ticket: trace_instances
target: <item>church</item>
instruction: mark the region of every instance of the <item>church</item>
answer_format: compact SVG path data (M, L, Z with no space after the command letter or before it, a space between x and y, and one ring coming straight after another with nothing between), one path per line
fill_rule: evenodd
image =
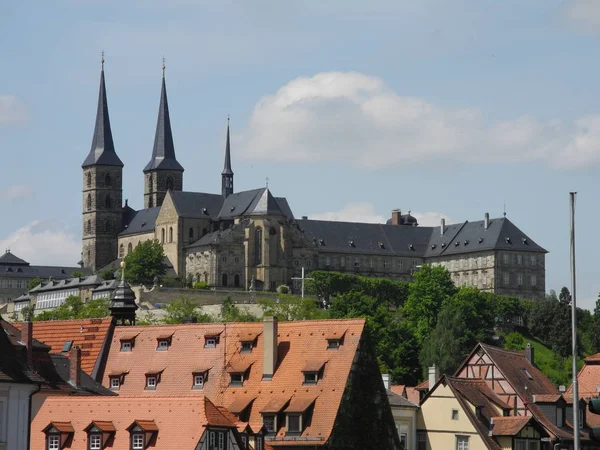
M286 198L274 196L267 187L238 192L234 190L229 124L227 131L220 193L187 192L183 188L184 169L177 159L173 142L163 65L163 75L154 145L150 159L144 168L144 209L136 211L123 202L123 164L116 152L110 124L104 72L102 67L96 120L91 149L83 163L82 261L85 268L96 271L108 266L115 266L140 242L155 239L161 243L172 268L180 279L205 282L215 289L274 290L281 285L293 285L293 279L313 270L332 270L373 277L407 280L425 263L447 267L456 285L474 286L482 290L532 299L544 297L545 291L545 251L506 217L490 219L487 213L479 220L446 225L443 219L438 227L421 227L414 216L393 210L387 224L324 221L294 216Z

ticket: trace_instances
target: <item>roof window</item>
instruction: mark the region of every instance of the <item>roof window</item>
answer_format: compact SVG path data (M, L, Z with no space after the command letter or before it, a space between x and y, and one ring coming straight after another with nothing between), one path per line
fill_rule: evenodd
M131 340L122 340L121 343L120 351L123 352L128 352L132 351L133 343L133 339L129 339Z
M414 251L414 245L413 244L409 244L409 246L408 246L410 250Z
M244 341L241 343L241 347L240 352L243 353L251 353L253 348L253 342L251 341Z
M131 436L130 442L131 442L131 450L143 450L149 446L152 442L156 440L156 436L158 433L158 428L153 420L135 420L127 429Z
M214 335L212 336L205 336L205 343L204 347L207 348L215 348L218 343L219 339L219 337Z
M469 240L464 240L464 244L465 246L469 244Z
M523 373L531 380L533 380L533 377L532 376L526 368L522 368Z
M444 243L442 243L441 246L442 249L446 247L446 244Z
M454 243L455 247L458 247L460 245L459 241L457 241Z
M432 244L431 247L432 250L436 249L437 245L436 247L436 244Z
M355 247L355 242L352 240L349 241L349 246L351 247Z
M528 239L526 238L522 238L522 240L523 244L528 245L529 243L528 244Z
M325 242L324 239L319 239L319 243L321 246L325 246Z
M71 340L65 342L61 351L62 352L69 352L73 343L73 341L69 341Z
M484 239L483 238L479 238L478 241L479 245L480 244L482 243Z
M146 373L146 385L145 389L150 390L155 390L161 379L161 375L163 371L164 370L154 370Z
M106 448L108 442L115 433L116 429L114 425L111 421L93 421L84 429L88 434L88 450L100 450Z
M230 373L230 386L243 386L244 377L244 373Z
M52 422L47 426L45 427L43 431L46 435L46 447L50 450L57 450L65 448L67 442L73 439L74 429L71 422Z
M509 237L505 237L505 241L507 244L511 244L511 238Z
M202 211L203 214L206 215L208 214L207 208L203 208Z

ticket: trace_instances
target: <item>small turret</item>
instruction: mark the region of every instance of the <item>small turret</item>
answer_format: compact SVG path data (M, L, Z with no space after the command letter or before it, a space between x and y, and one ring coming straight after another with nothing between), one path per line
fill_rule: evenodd
M136 317L136 311L139 306L135 303L136 298L135 294L125 279L125 271L126 263L121 261L122 276L118 284L111 297L109 309L116 325L135 325Z

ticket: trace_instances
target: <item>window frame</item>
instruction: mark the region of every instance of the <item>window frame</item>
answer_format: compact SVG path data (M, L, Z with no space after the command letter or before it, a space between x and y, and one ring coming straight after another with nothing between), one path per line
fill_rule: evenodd
M340 344L340 339L328 339L327 342L327 350L336 350L340 348L341 342Z
M46 438L46 449L49 450L60 450L61 448L61 442L60 433L47 433Z
M193 387L196 389L204 389L205 377L206 379L205 374L195 373L197 374L193 374ZM202 380L201 383L199 383L197 382L199 378Z
M102 450L103 446L102 439L102 433L98 432L89 432L88 435L88 450ZM98 440L94 443L93 440ZM94 445L92 444L98 444L96 445L92 446Z
M122 340L121 343L120 351L123 352L131 352L133 347L133 342L130 340Z
M244 373L236 372L232 373L230 373L230 381L229 386L238 387L242 387L244 382ZM234 377L236 378L234 381Z
M120 376L109 376L110 389L113 390L119 390L120 388L121 383ZM115 384L116 381L116 386Z
M170 345L169 339L159 339L158 341L156 350L159 351L165 351L169 349Z
M304 380L303 385L317 385L318 383L319 377L319 373L317 372L305 372L303 373L304 377ZM314 377L314 381L310 378L310 377Z
M141 450L145 449L146 444L145 440L145 434L142 432L136 431L131 433L131 449L134 450ZM142 439L141 440L141 446L139 446L140 442L136 442L136 438Z
M302 433L303 429L302 418L302 414L298 413L288 413L286 416L286 428L288 433ZM297 419L297 428L295 429L290 429L290 425L291 421L290 419Z
M264 428L267 434L275 434L277 431L277 415L275 414L262 414L262 420ZM265 421L265 419L269 419L268 420L272 419L272 425L273 423L272 429L269 429L268 425Z
M155 374L148 374L150 375L146 375L146 385L145 389L148 390L156 390L156 389L158 382L158 376ZM150 382L153 380L153 383Z
M470 443L469 438L469 436L463 435L455 435L455 446L456 450L469 450ZM462 443L464 445L461 445L461 441Z
M240 353L252 353L253 348L253 344L252 341L243 341L241 342Z
M216 348L217 342L217 338L215 337L206 337L205 339L205 343L204 347L207 348Z
M459 419L459 410L457 409L452 409L451 414L451 420L456 421L460 420Z

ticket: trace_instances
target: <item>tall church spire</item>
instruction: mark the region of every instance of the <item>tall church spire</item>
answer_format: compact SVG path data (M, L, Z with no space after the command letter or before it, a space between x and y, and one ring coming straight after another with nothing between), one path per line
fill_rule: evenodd
M225 157L224 168L222 172L222 194L225 198L233 193L233 176L234 174L231 167L230 142L230 135L229 118L228 116L227 135L226 142Z
M82 165L84 168L92 165L123 166L122 162L117 155L115 151L110 123L107 100L104 71L104 57L102 57L102 66L99 93L97 113L92 143L90 151Z
M153 151L151 160L144 169L144 172L161 169L179 171L184 172L183 168L176 159L170 120L164 72L164 60L163 62L163 71L161 95L157 123Z

